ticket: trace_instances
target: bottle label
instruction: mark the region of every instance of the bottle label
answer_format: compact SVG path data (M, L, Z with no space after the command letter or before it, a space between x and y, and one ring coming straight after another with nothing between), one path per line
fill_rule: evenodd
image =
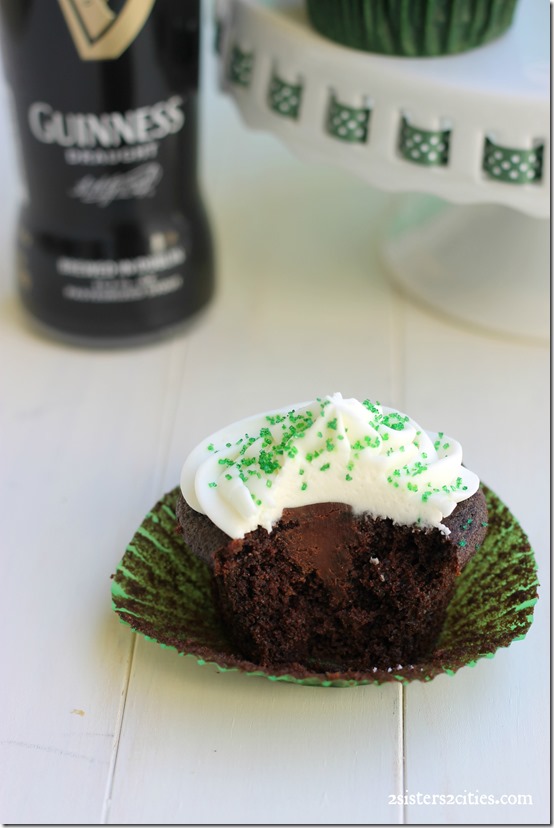
M64 112L57 110L46 101L35 101L28 107L27 120L31 134L39 143L63 147L65 164L72 166L104 167L137 164L129 170L112 173L103 169L100 175L87 174L75 180L65 194L85 204L106 208L116 200L152 198L163 175L163 166L158 158L160 141L181 131L185 124L184 98L180 95L172 95L166 100L124 112Z
M128 110L124 112L64 112L55 110L47 101L34 101L28 109L28 123L32 134L40 142L46 144L56 144L63 147L93 148L97 147L114 148L123 144L130 145L143 144L179 132L184 125L183 98L179 95L173 95L166 100L156 102L152 105Z
M183 276L181 272L174 272L174 268L180 268L186 260L186 250L181 246L177 245L153 254L116 260L58 257L56 261L56 271L62 277L71 277L73 281L64 283L61 295L67 300L81 302L107 303L137 301L162 296L180 289L183 285Z
M108 60L117 58L129 47L143 27L150 14L155 0L127 0L118 14L111 8L106 0L58 0L77 51L82 60Z

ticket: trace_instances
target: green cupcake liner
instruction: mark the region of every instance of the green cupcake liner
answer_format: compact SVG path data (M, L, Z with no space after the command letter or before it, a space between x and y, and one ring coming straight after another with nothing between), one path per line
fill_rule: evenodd
M364 51L407 57L431 57L459 53L487 43L502 35L511 25L517 0L306 0L309 20L318 32L340 44Z
M376 667L366 672L317 673L299 664L264 667L246 660L234 648L220 622L212 597L210 570L187 547L177 526L175 507L179 492L178 486L162 498L143 519L112 578L112 602L120 620L148 639L195 658L199 664L215 664L220 671L238 670L250 676L261 676L271 680L326 687L347 687L396 681L406 683L414 680L429 681L440 673L453 674L462 666L473 666L479 659L492 657L497 649L525 637L532 622L538 583L534 556L523 530L499 498L483 486L489 512L489 530L482 547L465 567L459 579L438 644L428 658L416 664Z

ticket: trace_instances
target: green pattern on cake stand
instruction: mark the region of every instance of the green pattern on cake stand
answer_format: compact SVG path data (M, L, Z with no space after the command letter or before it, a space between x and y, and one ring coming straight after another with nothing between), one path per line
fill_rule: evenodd
M541 180L542 176L544 146L541 145L531 149L523 149L503 147L486 137L483 161L483 169L489 177L498 181L514 184L524 184L537 182Z
M371 109L365 107L357 108L341 104L333 94L330 101L326 124L326 130L328 134L340 140L353 143L366 143L368 136L368 129Z
M443 631L434 652L420 663L371 669L364 673L351 671L324 674L311 671L308 664L302 672L283 665L277 668L265 668L247 661L233 648L219 620L212 596L210 571L207 566L190 552L177 528L177 519L174 511L179 492L178 487L164 496L145 517L127 548L112 581L112 605L122 621L148 639L196 659L198 664L215 664L220 671L239 671L271 680L326 687L347 687L396 681L407 683L415 679L426 681L441 673L452 675L462 666L474 666L479 658L491 658L496 650L524 637L531 625L538 584L535 560L524 532L504 504L489 490L484 487L489 513L489 531L481 548L464 569L448 611Z
M399 139L399 152L405 160L426 166L445 166L448 162L450 135L450 130L424 130L410 124L406 118L402 118Z
M248 87L250 83L254 64L254 53L243 51L237 46L233 46L231 53L229 64L228 75L229 81L233 83L244 87Z
M299 115L302 96L302 84L291 84L284 81L274 74L271 79L268 94L268 105L271 110L279 115L293 119L297 119Z

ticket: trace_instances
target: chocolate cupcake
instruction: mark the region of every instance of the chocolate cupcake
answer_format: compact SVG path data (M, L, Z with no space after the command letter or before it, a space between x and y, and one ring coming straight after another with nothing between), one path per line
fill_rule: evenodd
M477 476L462 466L461 446L446 435L427 433L406 415L367 400L360 402L338 395L254 417L220 431L197 446L183 467L177 517L186 546L209 566L217 611L235 647L246 660L268 667L296 664L318 672L362 671L415 662L430 654L438 638L460 573L484 540L487 529L487 507Z
M460 53L488 43L499 37L511 26L516 6L517 0L307 0L307 9L310 22L318 32L340 44L364 51L397 56L418 57L433 57Z

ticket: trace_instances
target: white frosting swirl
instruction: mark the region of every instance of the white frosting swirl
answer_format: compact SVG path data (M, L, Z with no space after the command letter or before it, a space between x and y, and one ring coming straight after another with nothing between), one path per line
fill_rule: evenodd
M479 477L462 466L462 450L459 443L443 434L423 431L409 416L367 400L344 399L337 393L312 402L253 416L222 429L205 440L190 454L182 469L181 487L184 498L192 508L207 515L215 524L232 538L240 538L260 526L270 531L285 509L321 502L340 502L350 505L354 513L368 513L374 517L389 518L398 524L439 528L445 535L450 531L440 521L452 513L457 503L472 496L479 487Z

